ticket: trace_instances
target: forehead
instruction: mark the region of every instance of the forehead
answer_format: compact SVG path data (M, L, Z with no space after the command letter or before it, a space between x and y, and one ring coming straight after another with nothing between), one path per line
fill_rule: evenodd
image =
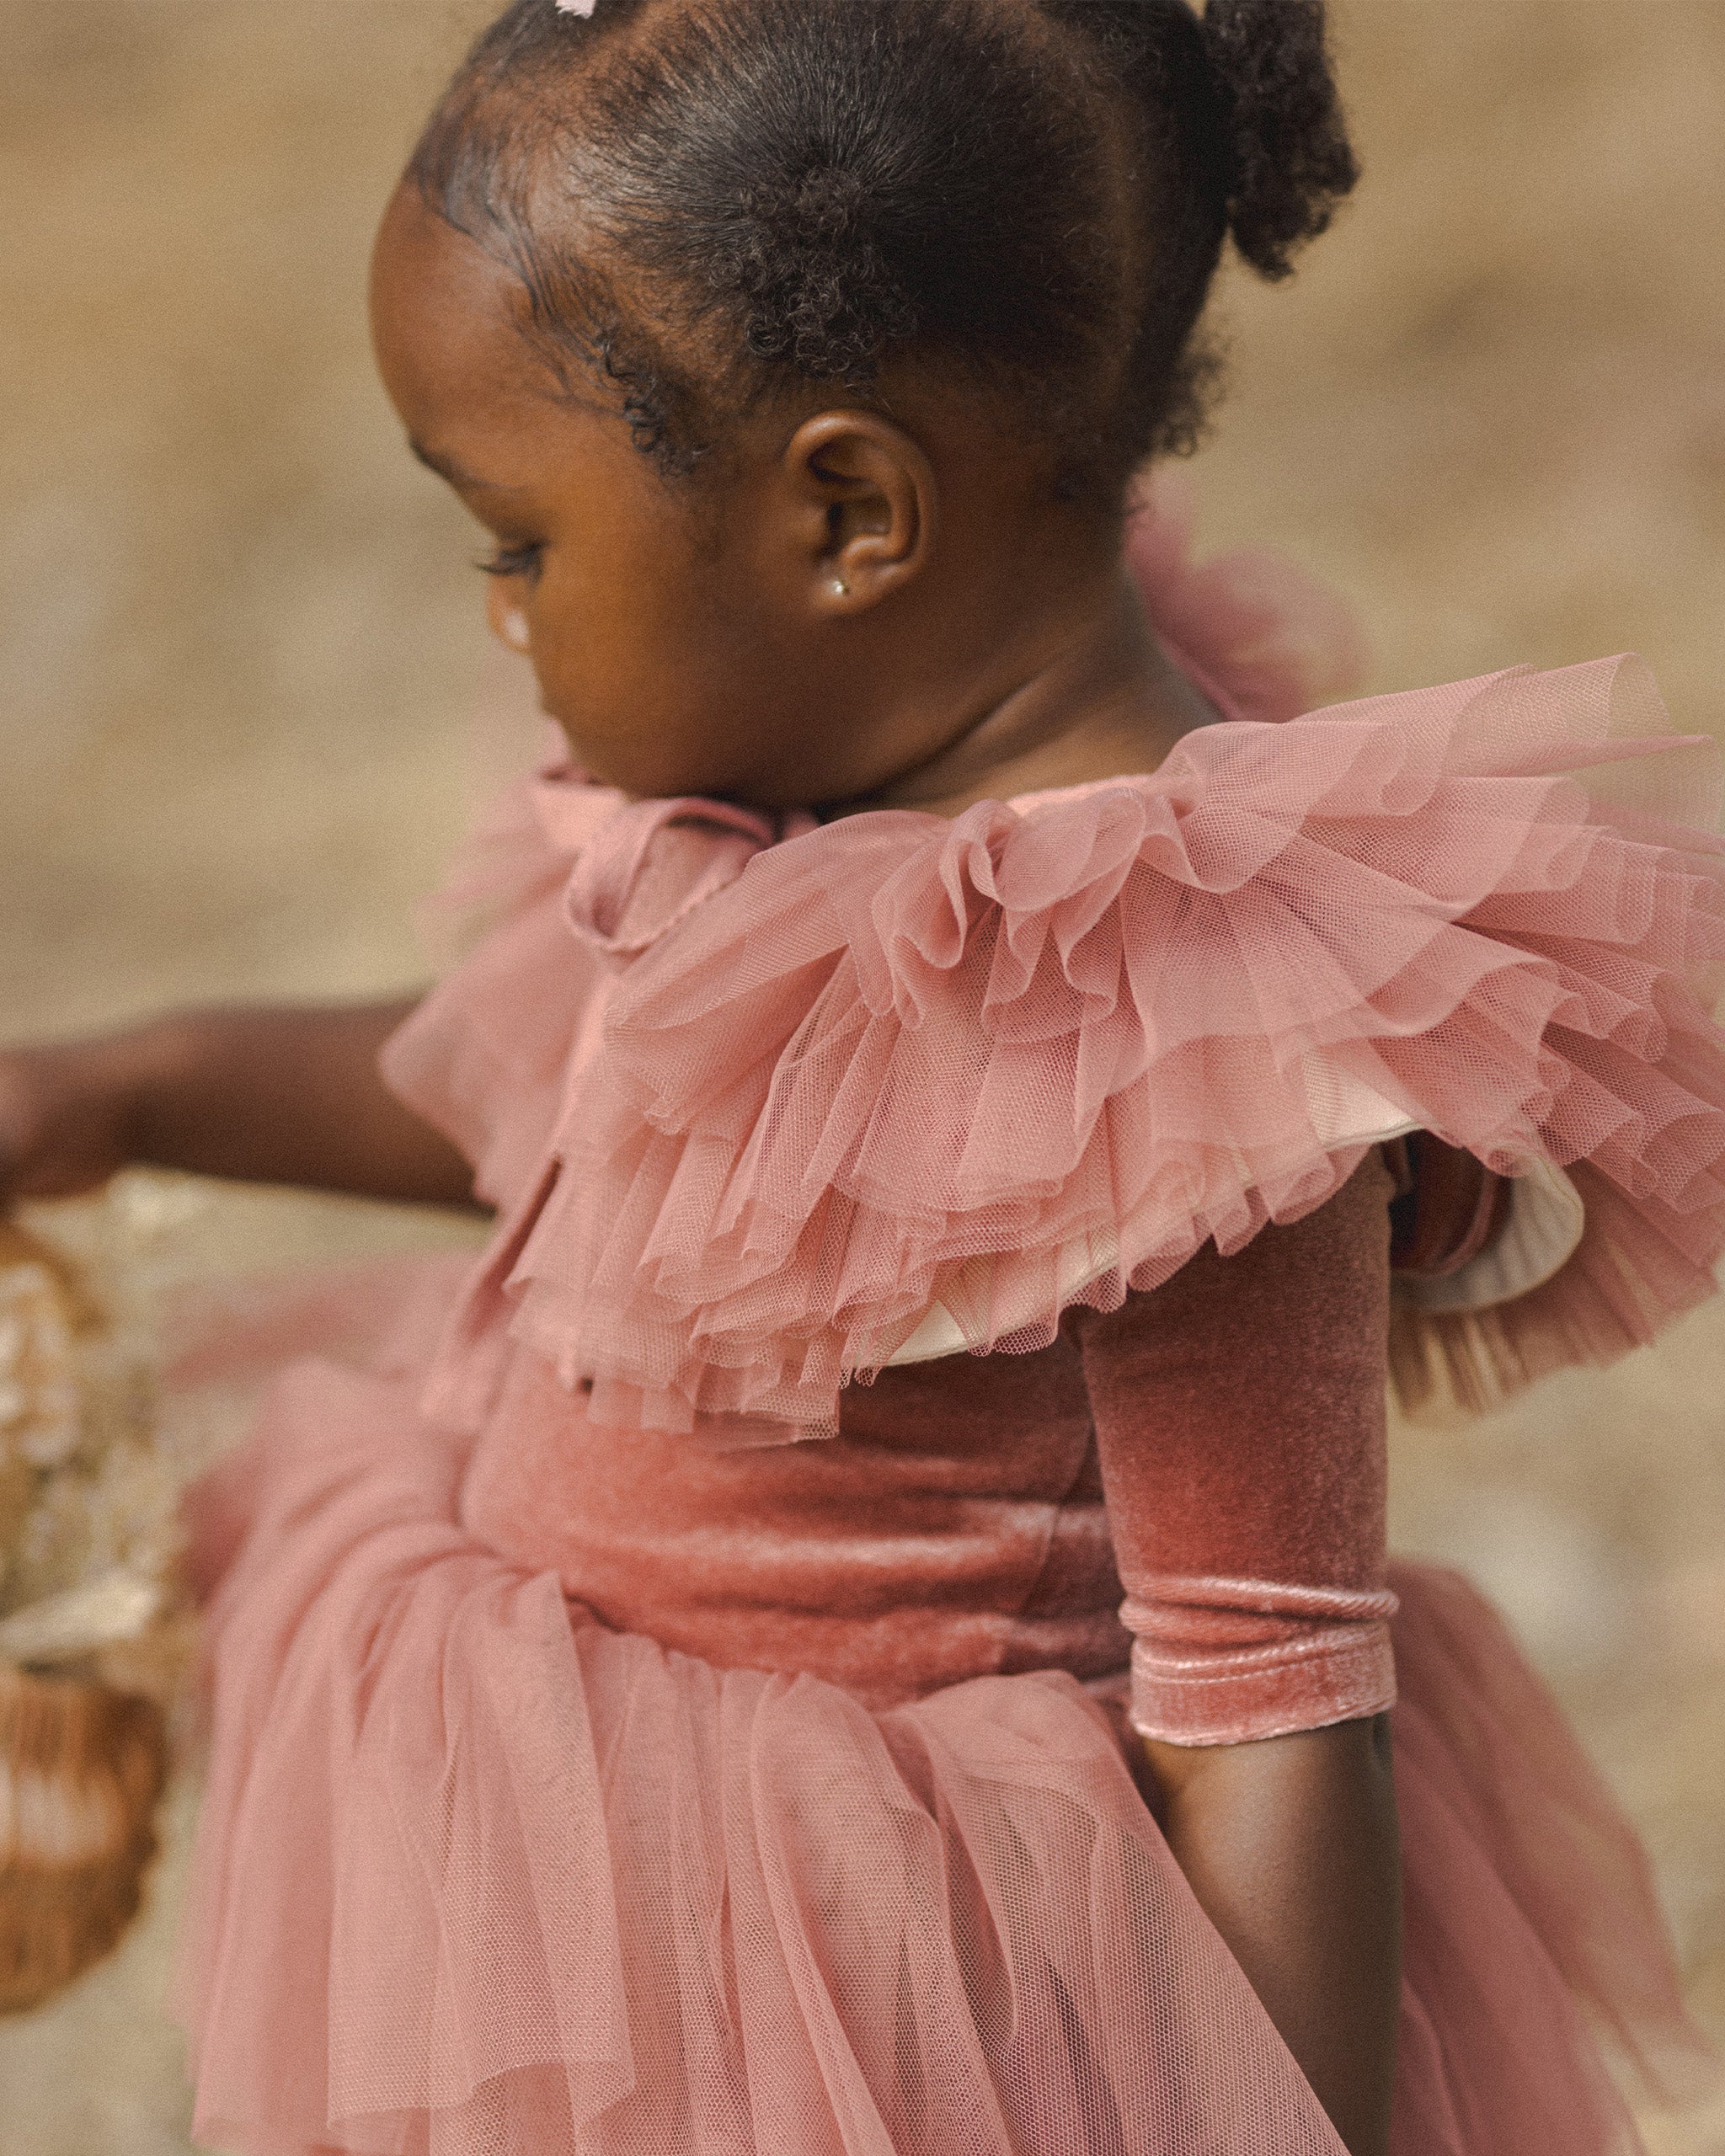
M495 417L529 402L541 406L553 386L526 333L530 323L528 296L518 277L473 240L434 212L410 184L403 186L392 200L379 230L371 264L371 310L373 340L385 385L412 433L452 412Z

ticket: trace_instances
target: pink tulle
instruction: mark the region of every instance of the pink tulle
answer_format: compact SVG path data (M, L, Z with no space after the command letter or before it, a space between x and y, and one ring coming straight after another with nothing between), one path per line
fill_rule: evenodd
M900 1353L1038 1344L1065 1307L1164 1278L1211 1235L1226 1247L1322 1203L1387 1129L1418 1124L1511 1174L1535 1159L1570 1162L1587 1228L1561 1272L1499 1309L1401 1313L1402 1383L1483 1395L1558 1361L1614 1354L1702 1293L1725 1230L1725 1070L1708 1010L1721 939L1716 759L1662 734L1657 701L1632 665L1517 675L1297 717L1343 687L1358 654L1339 611L1259 557L1188 568L1183 515L1163 501L1128 538L1157 631L1236 722L1200 732L1157 774L934 819L866 814L822 830L702 802L634 803L556 771L515 789L472 854L455 901L491 930L391 1046L392 1080L466 1150L506 1219L446 1337L424 1414L430 1333L457 1299L446 1258L230 1330L226 1364L346 1340L366 1373L302 1363L279 1386L253 1444L199 1493L215 1734L183 1967L202 2137L254 2156L1340 2156L1338 2137L1175 1864L1124 1763L1117 1681L1087 1689L1058 1668L974 1678L889 1707L818 1678L720 1666L726 1608L681 1652L593 1616L556 1571L504 1556L469 1525L473 1439L500 1375L552 1353L595 1417L770 1440L831 1426L837 1388ZM1401 1568L1396 1737L1408 1918L1395 2156L1616 2156L1635 2139L1587 2025L1594 2015L1645 2069L1674 2059L1688 2036L1643 1862L1605 1793L1493 1619L1459 1581ZM484 1443L516 1444L507 1394Z
M603 1053L575 1061L545 1172L502 1235L453 1340L434 1398L447 1417L473 1419L509 1299L516 1336L554 1359L601 1421L676 1429L713 1417L748 1418L756 1435L831 1431L840 1388L884 1366L939 1312L943 1350L1040 1348L1075 1301L1107 1309L1165 1279L1211 1238L1225 1252L1326 1201L1381 1138L1418 1125L1514 1177L1537 1159L1577 1165L1589 1219L1582 1248L1540 1292L1487 1312L1398 1321L1403 1390L1499 1390L1564 1360L1620 1354L1708 1292L1725 1234L1725 1056L1710 1011L1724 943L1716 750L1672 735L1639 662L1612 661L1375 699L1279 724L1222 723L1190 736L1156 774L971 808L953 823L913 813L864 814L773 845L694 803L620 809L586 851L569 897L575 926L621 972L604 1010ZM652 838L676 834L687 857L654 870ZM660 908L640 904L633 880L652 871L665 885Z
M1061 1673L980 1679L882 1714L821 1681L723 1669L595 1624L558 1588L475 1545L457 1519L463 1446L419 1424L403 1386L307 1364L286 1380L253 1449L225 1476L254 1531L211 1614L218 1748L206 1800L184 2000L195 2034L200 2137L257 2156L339 2151L541 2156L1015 2156L1339 2154L1340 2145L1239 1970L1199 1909L1127 1771L1108 1717ZM1454 1578L1402 1568L1397 1734L1408 1912L1397 2156L1605 2156L1633 2141L1571 1987L1635 2046L1681 2043L1685 2029L1644 1870L1612 1806L1489 1613Z
M1272 550L1238 549L1195 565L1189 559L1195 514L1195 494L1178 476L1163 473L1140 494L1127 525L1126 558L1159 640L1183 670L1201 686L1227 718L1279 723L1354 693L1365 673L1366 651L1356 616L1343 600Z

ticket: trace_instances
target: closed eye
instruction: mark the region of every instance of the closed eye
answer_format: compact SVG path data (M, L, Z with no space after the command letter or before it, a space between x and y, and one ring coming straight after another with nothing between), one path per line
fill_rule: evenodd
M486 575L501 578L530 576L537 574L543 548L542 542L535 542L499 547L491 555L480 560L478 565Z

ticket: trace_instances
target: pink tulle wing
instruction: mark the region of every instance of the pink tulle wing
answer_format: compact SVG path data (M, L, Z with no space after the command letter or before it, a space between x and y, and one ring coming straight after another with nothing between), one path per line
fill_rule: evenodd
M1196 496L1179 476L1162 472L1136 498L1126 526L1126 558L1159 638L1176 663L1205 690L1226 717L1276 722L1297 716L1355 692L1366 670L1366 649L1357 617L1344 600L1273 551L1236 549L1194 565L1190 558Z
M1420 1127L1514 1177L1543 1162L1570 1167L1588 1209L1581 1246L1538 1292L1484 1312L1411 1309L1398 1322L1398 1376L1413 1396L1455 1369L1485 1393L1578 1354L1616 1354L1706 1292L1725 1234L1725 1055L1710 1011L1724 937L1716 755L1709 744L1673 738L1639 663L1615 661L1378 699L1281 724L1206 728L1153 776L971 808L953 823L906 813L862 814L756 852L730 885L631 959L606 1006L602 1052L571 1077L543 1182L500 1242L465 1337L478 1340L511 1299L516 1331L592 1391L597 1418L677 1429L726 1415L761 1433L830 1430L840 1386L907 1355L1043 1346L1074 1301L1107 1307L1167 1278L1209 1239L1226 1251L1322 1203L1380 1139Z

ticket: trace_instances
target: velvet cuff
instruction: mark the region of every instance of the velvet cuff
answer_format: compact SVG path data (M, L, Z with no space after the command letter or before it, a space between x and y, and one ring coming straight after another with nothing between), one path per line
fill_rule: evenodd
M1252 1580L1164 1579L1147 1583L1123 1606L1122 1619L1135 1636L1130 1716L1141 1735L1178 1745L1213 1745L1250 1741L1371 1716L1394 1705L1397 1688L1388 1621L1397 1608L1394 1594L1321 1590Z

